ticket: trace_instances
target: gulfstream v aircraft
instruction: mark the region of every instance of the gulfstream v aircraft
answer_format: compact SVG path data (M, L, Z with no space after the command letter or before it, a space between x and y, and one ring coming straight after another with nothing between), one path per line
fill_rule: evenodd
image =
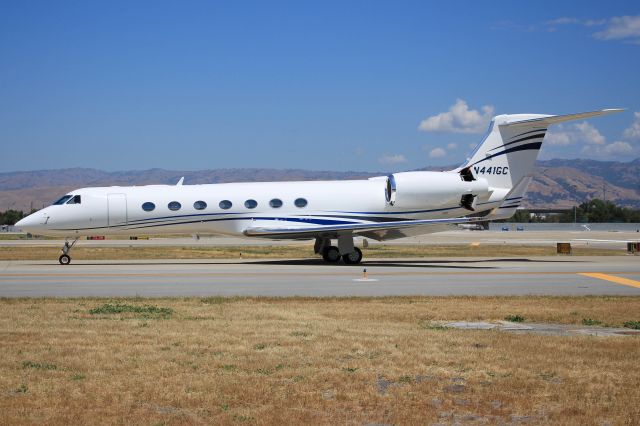
M190 185L162 185L84 188L72 191L51 205L19 221L17 226L30 233L66 237L59 263L70 264L70 251L81 235L95 235L184 233L197 234L217 233L251 238L315 240L314 250L328 262L360 263L362 251L354 245L353 236L362 236L378 240L388 240L440 231L454 224L507 218L513 215L523 199L531 178L532 171L548 127L557 123L619 112L619 108L568 115L546 115L534 114L500 115L493 118L486 135L463 165L454 170L442 172L418 171L396 173L366 180L240 183Z

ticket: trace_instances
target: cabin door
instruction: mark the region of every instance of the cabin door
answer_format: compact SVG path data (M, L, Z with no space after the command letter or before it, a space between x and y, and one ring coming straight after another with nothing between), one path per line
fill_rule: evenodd
M127 222L127 202L125 194L108 194L108 227L121 227L126 226Z

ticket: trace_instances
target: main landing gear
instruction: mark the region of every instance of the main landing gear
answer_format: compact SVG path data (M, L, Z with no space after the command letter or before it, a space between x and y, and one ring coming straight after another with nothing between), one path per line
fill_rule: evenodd
M64 245L62 249L62 253L63 253L59 258L59 263L62 265L66 265L70 264L71 260L71 258L69 254L71 250L75 244L78 240L78 238L75 238L70 244L68 240L66 240Z
M346 235L340 235L338 238L338 246L332 246L330 238L316 238L316 242L314 248L315 253L321 254L324 260L329 263L337 263L342 259L345 264L357 264L361 262L363 256L362 252L359 248L354 246L352 235L348 234Z

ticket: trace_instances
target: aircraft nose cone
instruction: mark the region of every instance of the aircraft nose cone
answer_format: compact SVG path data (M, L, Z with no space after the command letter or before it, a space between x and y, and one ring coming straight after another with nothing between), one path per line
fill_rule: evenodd
M36 214L32 214L18 221L15 225L16 227L21 229L24 231L30 232L34 230L39 229L41 226L39 219L34 215Z
M29 222L30 222L29 217L24 217L15 224L16 227L21 228L27 226L28 226Z

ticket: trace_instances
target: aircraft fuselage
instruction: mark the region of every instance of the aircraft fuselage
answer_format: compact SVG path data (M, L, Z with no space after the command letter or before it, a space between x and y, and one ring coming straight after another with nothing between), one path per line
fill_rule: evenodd
M281 225L312 226L422 219L455 218L470 212L460 205L461 194L473 192L487 202L489 194L485 185L474 182L463 182L457 173L435 172L410 172L394 174L398 187L394 203L388 200L387 176L365 180L237 183L191 185L162 185L82 188L68 193L73 197L79 196L79 203L70 198L65 204L51 205L22 221L20 227L33 233L69 237L81 235L134 235L176 233L243 235L248 227L263 226L277 227ZM500 202L501 198L494 203L487 203L487 209Z

